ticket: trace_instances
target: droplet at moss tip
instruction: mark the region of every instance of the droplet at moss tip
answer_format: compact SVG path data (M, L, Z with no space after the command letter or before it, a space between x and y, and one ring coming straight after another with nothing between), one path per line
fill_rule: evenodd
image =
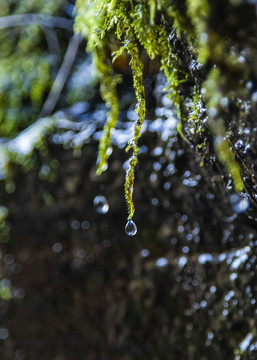
M128 236L134 236L137 232L137 227L133 220L131 219L130 218L127 222L126 226L125 227L125 231Z

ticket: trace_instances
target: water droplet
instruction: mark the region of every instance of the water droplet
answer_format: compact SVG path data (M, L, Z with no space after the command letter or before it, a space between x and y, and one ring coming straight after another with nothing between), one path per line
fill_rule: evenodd
M80 222L79 221L75 219L75 221L74 219L71 223L71 226L73 230L78 230L80 226Z
M240 350L243 352L249 347L250 343L253 338L253 334L252 333L248 333L248 334L245 338L240 344L239 347L240 345Z
M208 262L212 262L214 258L213 257L212 255L208 253L204 253L204 254L199 255L198 260L200 264L204 264Z
M237 213L242 213L246 211L250 206L249 200L244 196L238 194L234 194L230 196L230 200L232 207L236 214Z
M10 265L14 263L14 258L12 254L6 254L4 257L4 262L8 265Z
M208 339L212 340L214 336L215 335L211 332L210 332L207 334L208 338Z
M57 242L52 246L52 250L57 253L60 253L62 250L62 244Z
M156 162L153 163L153 166L154 170L159 171L160 170L162 166L161 163L156 161Z
M201 301L200 305L203 309L204 308L207 306L207 302L208 301L205 300Z
M159 202L157 198L153 198L151 201L151 202L154 206L158 205Z
M13 289L13 296L18 299L20 299L24 298L25 294L25 290L21 288L15 288L17 289Z
M235 281L233 280L237 279L238 275L235 273L231 273L230 278L231 281Z
M0 331L0 339L3 340L7 339L9 335L9 331L5 328L1 328Z
M148 249L143 249L141 252L141 256L144 257L145 257L149 256L150 252Z
M164 184L164 188L165 190L169 190L171 186L171 185L169 182L165 182Z
M126 223L125 230L126 234L130 236L134 236L137 232L137 227L135 223L130 219L129 221L128 219L127 225Z
M178 261L178 265L181 269L182 268L187 264L187 258L184 256L183 256L179 258Z
M167 265L168 264L168 260L167 259L163 257L164 258L160 258L156 261L156 265L159 267L163 267Z
M105 214L107 213L109 209L109 205L105 197L101 195L99 195L94 198L94 206L96 207L96 211L101 214Z
M151 182L155 182L157 179L157 174L153 173L150 175L150 180Z
M185 253L188 253L190 249L189 248L188 246L184 246L182 250L184 254Z
M111 245L111 241L109 239L105 239L103 242L103 246L107 248L109 248Z
M106 153L109 157L112 153L113 151L113 148L111 147L109 147L106 152Z
M106 163L105 163L101 166L100 170L101 172L105 172L108 168L108 164ZM97 164L101 163L100 162L100 160L97 160Z
M160 156L163 152L163 148L159 146L155 148L151 151L151 155L156 156Z
M88 221L84 220L83 222L82 220L81 227L83 230L88 230L90 227L90 223Z

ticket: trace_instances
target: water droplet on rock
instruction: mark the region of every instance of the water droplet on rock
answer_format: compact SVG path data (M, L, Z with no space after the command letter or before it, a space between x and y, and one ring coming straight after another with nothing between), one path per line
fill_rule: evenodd
M230 196L230 200L232 207L236 214L237 213L242 213L249 209L250 205L249 201L247 198L247 197L237 194L234 194Z
M52 246L52 250L56 253L60 253L62 250L62 244L57 242Z
M156 262L156 265L159 267L163 267L167 265L168 264L168 260L166 258L162 257L163 258L159 258Z
M107 213L109 209L109 205L105 197L101 195L99 195L94 198L94 206L96 207L96 211L101 214L105 214Z
M126 223L125 230L126 234L130 236L134 236L137 232L137 227L135 223L130 219L129 221L128 219L127 225Z
M7 339L9 335L9 331L5 328L1 328L0 331L0 339L3 340Z

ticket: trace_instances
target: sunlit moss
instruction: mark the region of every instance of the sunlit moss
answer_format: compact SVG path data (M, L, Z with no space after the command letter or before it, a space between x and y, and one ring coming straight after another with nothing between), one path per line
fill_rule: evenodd
M138 103L136 110L138 115L134 129L134 135L128 145L127 150L132 149L132 154L126 176L125 187L125 194L128 205L129 219L133 216L134 208L132 197L134 182L134 168L138 161L138 141L142 124L145 114L145 105L143 79L143 65L140 58L140 52L143 47L151 59L160 57L160 68L168 80L168 90L169 96L175 107L179 124L177 130L185 141L189 141L183 130L183 121L188 121L194 124L194 130L196 134L203 130L200 124L200 110L206 103L209 110L209 128L214 135L215 147L219 159L226 167L233 178L236 190L241 191L243 187L239 168L225 137L223 143L217 140L226 135L226 131L220 110L221 97L242 94L242 85L234 85L235 79L241 75L247 77L246 67L239 65L236 57L230 53L226 42L219 32L210 27L212 19L212 10L217 11L218 5L212 1L206 0L188 0L182 3L177 1L172 2L168 0L148 0L140 1L124 0L120 1L102 0L94 1L76 0L77 14L75 26L75 30L83 34L88 40L87 50L93 53L101 82L102 96L108 106L109 110L103 136L100 142L98 161L98 175L107 168L108 154L107 150L111 144L111 130L115 128L118 116L118 100L116 88L118 79L111 65L110 59L114 56L114 60L125 52L130 56L130 65L132 70L135 92ZM188 63L183 63L183 54L172 48L171 33L188 48L190 45L191 59L197 58L200 64L211 64L209 71L200 79L192 73ZM193 106L192 112L185 117L184 106L185 96L180 94L185 83L192 84L188 95L191 99ZM222 82L221 68L228 73L227 80ZM201 88L206 89L201 98ZM220 119L216 125L215 118ZM227 57L223 59L226 52ZM215 110L217 115L213 116Z
M108 65L106 63L105 55L102 48L98 48L96 53L95 60L96 67L99 71L101 75L101 93L104 101L109 109L107 116L107 120L104 129L102 138L101 138L99 146L98 163L97 176L107 169L108 157L108 150L112 143L111 138L111 133L112 129L115 129L118 118L119 110L118 98L116 86L121 80L120 75L112 76L112 68Z
M1 288L0 289L0 298L2 298L2 299L7 301L11 299L12 297L11 292L9 288L3 288L5 287Z
M59 61L57 53L51 54L47 46L48 43L49 31L55 35L55 29L47 29L36 24L21 25L17 19L17 24L0 30L0 106L1 110L0 115L0 136L12 136L35 121L42 107L45 97L51 86L55 75L55 68ZM20 0L18 1L6 1L1 4L0 13L1 17L13 15L36 14L57 15L63 5L67 1L63 0L52 1L50 0L39 1L35 0Z
M132 218L134 211L134 206L132 198L134 179L134 169L138 161L138 140L140 136L141 127L145 116L145 104L143 74L143 65L140 59L140 52L138 43L144 46L150 58L154 59L157 55L161 56L161 60L162 68L169 81L170 96L177 108L177 113L179 120L181 116L179 88L181 82L175 65L176 57L171 50L169 44L168 35L164 23L155 25L155 19L156 11L161 9L163 2L148 1L139 4L128 1L123 1L119 2L111 1L86 2L82 0L77 0L78 14L76 20L75 29L88 37L88 43L87 50L93 52L96 66L100 73L102 88L102 96L110 110L107 117L107 123L104 129L104 133L99 145L99 164L97 173L100 174L106 168L108 156L107 150L111 143L111 129L115 128L118 115L118 106L116 90L115 89L116 85L111 69L107 64L108 60L104 55L109 51L106 43L113 41L113 31L120 42L120 49L114 53L114 57L113 61L125 51L130 57L130 65L132 70L134 87L138 103L136 109L138 116L134 128L134 135L128 145L127 150L132 149L132 155L129 161L129 168L127 171L125 183L125 194L128 206L128 219Z
M234 184L235 190L239 192L243 190L244 186L240 173L240 169L235 160L233 153L230 149L229 143L228 140L223 137L219 136L216 139L215 143L215 147L220 161L224 163L226 166L228 171L231 175L234 181Z

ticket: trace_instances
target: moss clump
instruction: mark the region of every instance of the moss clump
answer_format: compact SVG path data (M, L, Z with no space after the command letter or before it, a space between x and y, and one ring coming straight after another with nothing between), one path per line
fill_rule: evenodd
M23 0L17 1L6 1L2 3L0 9L1 25L5 25L0 30L0 136L5 137L13 136L28 126L35 120L39 113L43 104L45 97L51 86L54 74L60 65L60 60L58 52L55 47L55 51L49 51L49 46L56 41L58 42L57 36L54 28L42 26L35 21L28 24L22 20L24 15L28 21L32 19L33 15L38 16L53 16L60 15L62 7L66 1L62 0L53 1L49 0L41 1L33 0L31 1Z
M128 0L115 1L111 0L101 0L95 1L77 0L76 6L78 11L76 19L75 30L82 33L88 40L87 50L93 53L101 81L103 97L109 107L109 111L103 137L100 142L98 175L107 167L107 150L111 143L111 129L115 128L118 115L118 102L116 88L118 80L111 65L111 56L114 60L125 52L129 55L138 105L136 110L138 115L134 128L134 135L128 145L127 150L132 149L132 154L129 161L130 165L126 175L125 188L125 193L129 211L129 219L133 216L134 208L132 197L134 181L134 168L138 161L138 142L141 127L145 114L145 105L143 79L143 65L140 59L140 50L145 49L151 59L160 58L160 68L168 79L170 97L176 109L179 122L178 131L184 139L188 138L183 129L183 121L199 124L193 128L198 133L203 131L200 116L200 110L206 103L208 111L208 128L214 136L215 147L219 160L224 163L234 181L235 189L240 192L243 188L240 171L232 151L228 145L226 129L221 104L224 97L231 99L248 96L244 90L251 70L240 59L243 41L251 48L255 48L256 40L249 39L250 28L240 32L235 30L235 19L238 19L238 11L242 11L241 6L228 1L224 2L209 0L189 0L185 1L155 0L142 1ZM191 112L184 111L186 98L191 99L192 107ZM252 6L247 4L242 7L246 15L251 17ZM217 13L222 18L217 23ZM256 71L254 64L251 71ZM182 94L185 89L187 94Z

